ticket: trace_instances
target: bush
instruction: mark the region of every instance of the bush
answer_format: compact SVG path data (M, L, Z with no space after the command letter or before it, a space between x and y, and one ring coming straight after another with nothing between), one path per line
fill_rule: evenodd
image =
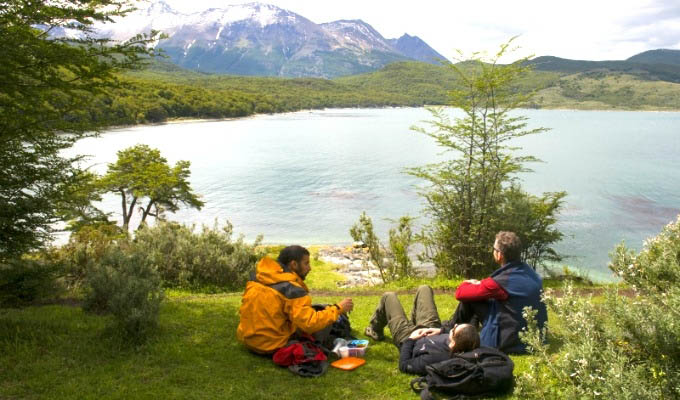
M0 307L11 307L20 306L31 303L35 301L52 297L59 292L59 286L56 282L56 279L60 273L59 267L54 264L34 260L20 259L11 259L4 263L0 263Z
M126 254L124 247L112 246L107 251L102 258L100 263L94 266L89 272L86 279L86 293L84 301L84 310L99 313L109 313L114 316L117 330L125 337L135 342L144 340L157 324L160 305L164 296L160 277L149 262L138 254Z
M349 232L353 240L364 243L368 249L371 262L377 267L380 273L383 283L389 282L404 278L415 277L415 274L409 254L409 250L414 241L412 231L412 227L414 218L409 216L403 216L397 221L392 221L397 223L397 227L394 227L389 230L389 251L384 248L376 234L374 233L372 219L363 211L358 222L351 227Z
M680 218L674 223L670 224L656 237L647 241L638 256L621 245L613 252L610 268L634 289L630 299L613 288L606 294L604 304L595 304L590 297L580 297L568 287L562 297L546 295L546 301L562 324L561 329L552 335L554 341L564 343L558 354L551 354L548 347L540 341L540 335L534 323L522 337L537 357L529 372L519 377L518 386L520 396L534 398L607 398L628 399L651 398L680 398L680 326L677 322L680 317Z
M252 246L246 243L241 235L236 241L232 240L233 227L229 222L221 230L216 224L212 229L204 225L199 233L194 233L194 228L171 222L159 221L155 226L142 228L137 233L131 251L155 266L160 274L166 286L199 289L241 290L245 285L257 261L265 254L257 248L262 238L258 238Z
M81 286L86 276L87 272L100 262L104 255L112 245L124 243L128 240L128 233L113 223L98 223L84 226L77 231L72 233L67 244L59 248L53 249L45 255L48 260L57 264L63 265L66 279L66 283L69 288L77 288Z

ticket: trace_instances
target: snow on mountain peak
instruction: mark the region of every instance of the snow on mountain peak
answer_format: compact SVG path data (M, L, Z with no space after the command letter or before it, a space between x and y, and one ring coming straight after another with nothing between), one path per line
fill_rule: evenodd
M258 24L262 27L278 23L294 22L295 17L284 10L271 5L259 3L246 3L248 4L231 5L224 8L211 8L197 14L199 18L204 24L213 23L224 25L242 21L252 21Z

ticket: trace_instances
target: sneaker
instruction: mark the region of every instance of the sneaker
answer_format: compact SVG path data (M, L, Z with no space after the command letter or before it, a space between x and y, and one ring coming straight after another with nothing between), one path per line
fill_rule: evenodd
M371 325L367 326L364 332L364 333L367 337L371 338L376 341L381 341L385 338L383 332L378 332L373 329Z

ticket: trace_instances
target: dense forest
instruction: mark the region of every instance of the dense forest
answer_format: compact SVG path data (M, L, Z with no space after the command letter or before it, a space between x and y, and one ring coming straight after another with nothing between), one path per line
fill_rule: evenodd
M418 62L397 62L371 73L333 79L307 78L252 77L204 74L183 69L162 60L155 60L145 69L119 75L119 87L105 95L98 95L91 103L94 107L73 118L83 117L106 121L108 125L122 125L159 122L176 118L220 118L239 117L260 113L288 112L304 109L441 105L447 104L447 92L457 87L456 75L450 68ZM677 79L675 74L659 76L656 71L677 69L677 66L651 66L647 69L634 69L612 68L609 62L585 62L580 64L570 59L563 63L553 60L549 63L536 63L531 74L517 85L517 90L537 92L528 108L546 108L646 110L680 110L680 84L669 81Z

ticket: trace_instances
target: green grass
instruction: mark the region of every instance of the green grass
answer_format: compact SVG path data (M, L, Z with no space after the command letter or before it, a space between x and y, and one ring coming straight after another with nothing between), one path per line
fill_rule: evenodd
M415 398L408 385L412 377L397 371L398 351L389 341L372 345L368 352L366 365L354 371L346 372L331 368L324 376L314 379L298 378L285 369L278 367L269 360L249 353L235 340L240 294L194 296L171 293L161 312L159 330L148 343L137 348L128 348L108 332L108 318L83 313L80 308L65 306L48 306L0 311L0 398L44 399L121 398L173 398L192 399L241 398L254 399L275 397L279 399L320 398L386 399L399 398ZM356 309L350 316L356 335L363 337L361 331L379 300L379 296L355 297ZM450 315L456 305L451 295L437 295L436 299L441 315ZM518 372L525 368L528 357L515 357ZM342 296L313 298L315 302L337 302ZM402 295L402 300L409 311L413 295Z
M391 343L387 328L387 341L371 344L366 356L367 364L354 371L346 372L332 368L321 378L308 379L295 376L286 369L275 365L268 359L249 353L237 341L235 336L241 293L204 294L178 290L168 290L161 311L158 331L143 346L131 347L109 330L111 317L86 314L79 307L55 305L17 309L0 309L0 399L115 399L120 398L211 399L216 398L339 399L414 399L418 397L408 388L412 376L398 372L398 351ZM440 289L454 289L461 280L420 278L407 280L376 287L350 291L356 307L350 316L355 336L363 338L363 330L379 301L381 291L409 289L409 293L399 294L408 316L412 305L414 288L425 283ZM313 259L316 249L312 247L313 268L306 282L312 290L334 291L332 296L312 295L314 303L334 303L351 294L337 290L336 282L344 278L334 271L335 266ZM451 292L435 295L440 316L446 320L458 305ZM516 376L526 370L532 361L532 356L513 356ZM559 331L559 325L551 318L551 329ZM552 351L558 351L559 344L554 342Z
M206 399L219 398L336 399L341 398L364 399L413 399L417 396L409 390L409 382L414 377L398 372L398 351L389 340L371 345L366 357L367 364L354 371L346 372L331 368L323 377L312 379L300 378L275 365L270 360L247 352L235 338L241 294L200 294L170 289L161 310L159 329L146 344L131 348L109 330L111 320L107 317L86 314L78 307L57 305L0 310L0 398L45 399L156 398ZM355 335L363 338L363 329L379 301L380 295L362 295L353 293L355 309L350 316ZM331 288L335 278L331 265L316 262L308 279L311 289ZM446 319L455 309L456 301L451 294L438 294L436 300L440 315ZM513 356L517 375L528 368L532 356ZM334 296L313 296L313 302L334 304L346 295L340 291ZM399 295L408 315L413 299L412 293ZM428 281L435 286L443 286L446 281Z

